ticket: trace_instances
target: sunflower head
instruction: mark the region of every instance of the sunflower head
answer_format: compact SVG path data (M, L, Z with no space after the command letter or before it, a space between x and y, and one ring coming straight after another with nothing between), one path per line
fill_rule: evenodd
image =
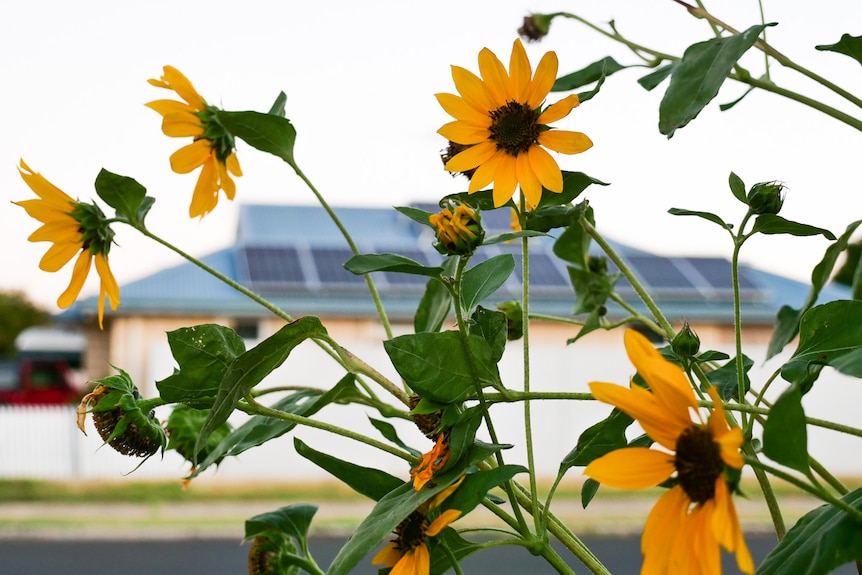
M163 452L167 443L166 433L155 417L155 413L140 396L139 392L127 374L121 370L120 375L111 376L96 381L97 387L82 399L77 409L78 428L86 434L84 424L87 413L91 413L94 425L103 440L122 455L148 458L160 450Z
M296 554L296 547L292 540L283 532L274 529L270 529L255 535L249 550L248 561L248 575L279 575L289 572L291 563L286 560L286 556Z
M430 439L433 439L439 432L442 421L443 411L437 410L429 412L419 411L415 411L421 400L421 396L413 394L408 399L411 419L423 434Z
M429 215L429 222L434 229L436 234L435 248L442 254L463 256L472 254L481 243L484 238L485 233L482 227L479 212L461 203L449 201L440 213Z

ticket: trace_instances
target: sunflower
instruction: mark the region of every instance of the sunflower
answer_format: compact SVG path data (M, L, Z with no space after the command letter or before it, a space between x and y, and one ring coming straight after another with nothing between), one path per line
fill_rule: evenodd
M478 62L482 79L462 67L452 66L452 77L460 96L446 93L435 94L438 102L455 120L439 128L438 133L452 142L468 147L448 159L444 168L451 172L472 173L468 193L473 193L494 182L493 195L495 207L500 207L512 198L519 185L528 207L536 207L540 201L543 187L557 194L563 190L562 173L556 161L544 148L566 154L580 153L592 147L592 141L583 133L551 129L548 124L564 118L579 102L578 96L573 94L545 108L541 108L556 79L558 63L555 52L548 52L541 59L534 75L521 40L516 40L513 46L508 73L495 54L486 48L479 53Z
M41 259L39 266L44 271L57 272L77 255L69 285L56 301L59 308L66 309L76 300L87 278L93 260L101 281L98 303L98 317L100 328L103 324L105 295L114 311L120 303L119 287L108 265L108 254L114 235L103 212L97 205L78 202L52 184L40 174L34 172L22 159L18 171L24 181L39 198L14 202L25 209L29 215L44 224L27 238L31 242L49 241L54 243Z
M391 568L389 575L430 575L430 553L426 542L427 538L434 537L450 524L459 518L462 512L457 509L449 509L440 513L439 508L443 501L451 495L460 485L464 478L463 475L459 480L449 486L404 519L395 529L396 538L381 549L372 560L372 565L385 565Z
M411 469L410 474L416 491L419 491L426 483L432 479L433 475L444 467L448 461L450 455L448 441L445 433L440 433L437 438L435 445L429 452L423 454L416 466Z
M481 243L484 237L484 231L481 225L481 218L478 212L466 205L450 201L439 213L429 215L429 222L436 232L436 239L435 248L445 255L471 255Z
M173 100L156 100L145 104L163 116L162 129L165 135L172 137L193 137L194 141L175 152L170 158L171 167L174 172L184 174L202 167L193 195L189 211L190 217L204 216L216 207L219 197L219 190L223 190L229 201L234 199L236 188L231 175L239 177L243 174L235 154L235 139L218 121L218 108L207 104L183 74L171 66L165 66L163 76L159 79L148 79L149 84L158 87L173 90L184 102Z
M707 422L703 421L691 386L682 370L662 357L643 335L629 330L625 335L625 346L630 359L652 391L633 384L628 388L610 383L592 382L589 387L596 399L613 405L638 421L652 440L671 452L643 447L632 447L616 450L591 462L583 472L599 482L616 488L635 489L655 486L675 476L675 485L661 497L650 512L644 530L641 546L644 557L641 575L666 574L721 574L720 546L735 554L739 569L746 574L754 573L753 562L746 545L725 477L725 466L740 470L744 463L739 451L744 439L740 428L728 426L724 407L714 387L707 390L715 406ZM692 421L692 413L697 414L698 422Z

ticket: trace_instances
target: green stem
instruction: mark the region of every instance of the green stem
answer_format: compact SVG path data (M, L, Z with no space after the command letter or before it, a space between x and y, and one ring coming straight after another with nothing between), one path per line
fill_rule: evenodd
M375 369L333 340L327 337L324 339L331 347L338 356L345 368L351 373L364 375L374 381L409 408L409 398L406 392Z
M809 456L809 464L812 470L818 474L822 478L834 489L842 496L849 493L849 489L836 477L817 460Z
M450 565L456 575L464 575L461 569L457 558L445 543L440 546L443 550L449 560Z
M648 54L655 59L654 65L663 60L673 61L679 60L679 57L668 54L651 49L628 40L614 30L614 32L609 32L581 17L571 13L565 12L557 12L552 16L561 16L575 20L585 25L596 32L624 45L639 57L643 59L641 53Z
M734 238L734 246L731 259L731 269L733 296L734 330L735 347L736 353L737 387L738 398L741 403L745 403L745 372L742 357L741 326L741 311L739 277L739 256L741 248L746 238L743 234L747 222L751 215L750 209L743 219L739 229L739 235ZM748 425L746 413L741 413L742 428L747 431Z
M640 322L657 334L663 337L666 335L664 330L656 322L640 313L632 306L627 302L616 292L612 292L610 295L610 299L615 302L632 315L632 320Z
M776 536L779 541L783 539L786 533L786 527L777 498L768 476L763 469L755 465L751 465L757 480L769 512L776 534ZM757 454L748 443L743 448L743 456L747 461L751 460L760 463Z
M579 221L585 231L589 234L616 265L624 276L628 280L639 297L655 317L668 341L672 340L675 334L674 329L664 315L628 266L617 253L599 233L585 217L581 217Z
M499 403L510 403L532 399L535 400L595 400L591 393L583 392L527 392L512 390L508 390L504 393L491 393L485 394L485 401Z
M314 561L310 559L296 554L286 553L285 557L290 559L290 564L299 566L303 570L311 575L326 575Z
M334 211L313 184L296 164L291 164L298 175L315 196L320 204L340 231L349 247L355 256L361 253L348 231ZM393 335L392 329L374 281L370 273L365 273L364 277L373 300L379 317L385 331L387 339L392 339Z

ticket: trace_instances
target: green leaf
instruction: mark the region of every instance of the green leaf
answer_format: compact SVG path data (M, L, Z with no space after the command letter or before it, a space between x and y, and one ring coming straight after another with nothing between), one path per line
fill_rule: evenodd
M325 470L357 492L373 500L377 501L396 489L405 485L404 481L385 472L377 469L360 466L313 449L299 439L294 437L294 447L299 454Z
M293 156L293 152L296 136L296 131L289 120L280 115L268 114L252 111L234 112L219 110L217 114L218 120L227 131L256 149L275 155L296 169L296 164Z
M482 421L482 412L480 407L475 406L462 413L456 422L451 426L448 439L449 451L449 460L443 470L444 471L453 466L458 464L464 456L470 452L474 445L476 433Z
M858 520L836 507L828 504L819 507L805 514L786 534L782 540L769 554L757 570L757 575L824 575L847 563L862 560L862 529ZM840 499L856 510L862 511L862 488L852 491Z
M715 38L691 45L672 71L670 84L660 104L659 113L659 131L671 138L676 130L685 126L715 97L726 78L743 54L754 45L762 31L773 23L753 26L741 33L733 36Z
M586 466L595 459L615 450L626 446L627 442L625 434L628 427L633 423L633 419L615 407L607 418L593 425L582 432L575 447L565 456L560 465L560 473L574 466Z
M421 224L431 226L429 217L431 213L420 209L406 206L396 206L394 209L415 221Z
M441 546L445 546L455 557L459 562L468 556L472 554L487 548L486 543L476 543L469 541L464 538L453 528L447 527L436 536L432 541L440 543L431 549L430 575L442 575L452 569L450 561L449 555L444 552L439 552Z
M576 221L568 225L558 237L553 246L553 253L565 261L571 262L581 269L587 269L589 250L592 238L584 229L581 224ZM585 205L582 214L591 225L595 226L595 219L593 210L589 205Z
M441 403L452 403L462 400L475 389L474 379L459 333L454 331L426 332L399 336L384 342L384 347L397 371L410 387L423 396ZM484 386L497 384L499 377L491 348L484 339L472 334L469 338L470 352L473 356L480 382Z
M484 339L489 345L491 352L491 361L498 364L505 350L508 329L506 315L500 311L490 310L479 305L471 318L470 329L470 333Z
M602 323L602 319L605 314L605 307L601 305L594 308L587 316L581 328L575 336L567 340L567 345L570 345L574 343L579 339L592 332L602 328L607 329Z
M772 460L803 473L807 473L809 468L807 445L807 430L804 411L801 404L802 394L800 389L796 386L792 386L777 399L770 410L763 432L763 453Z
M596 494L601 484L597 481L591 478L587 478L582 485L581 494L581 500L582 506L585 510Z
M677 62L672 62L656 69L656 70L638 79L637 81L642 87L648 91L652 90L663 82L667 77L671 75Z
M414 317L414 329L415 333L428 332L436 332L440 330L444 322L449 315L452 305L452 295L442 281L430 279L423 294Z
M300 541L304 541L307 539L309 527L318 508L314 505L302 504L296 504L279 508L277 510L257 515L245 521L245 539L253 538L259 534L272 529L282 532Z
M548 234L542 232L531 230L522 230L515 232L508 232L487 237L482 241L482 245L490 245L507 242L524 237L530 237L547 236Z
M588 269L584 270L569 266L568 271L576 296L575 308L573 313L577 314L598 312L597 319L605 314L603 308L611 294L617 281L623 276L619 273L612 274L595 272Z
M732 230L733 225L725 222L717 215L709 212L688 210L686 209L672 208L667 211L672 215L691 216L696 216L707 220L717 224L727 230Z
M719 110L723 112L731 109L738 104L750 93L754 91L754 87L750 87L744 91L742 95L730 102L723 104L719 104Z
M352 256L344 265L345 269L357 275L380 271L397 272L439 278L443 268L438 266L425 266L402 255L390 253L382 254L361 254Z
M285 116L285 108L287 97L285 93L281 91L274 102L268 114L283 117Z
M122 219L135 226L142 224L145 215L154 200L146 197L146 188L132 178L115 174L102 168L96 178L95 188L99 197L116 210L117 217Z
M737 367L737 358L735 358L719 368L706 374L708 379L712 385L716 387L722 400L726 401L739 400L738 378ZM750 380L748 373L753 365L753 360L743 354L744 388L746 392L750 389Z
M219 383L230 364L240 355L245 352L244 342L236 332L226 327L215 324L204 324L186 328L181 328L167 333L167 339L174 358L180 367L171 376L156 382L161 398L168 402L193 402L197 400L214 398L218 391Z
M776 214L761 214L756 219L752 231L767 234L788 234L796 236L807 236L822 235L830 240L836 240L836 237L828 230L788 220Z
M176 450L183 458L191 463L205 459L217 450L220 444L233 430L230 424L226 422L211 435L201 451L197 453L193 453L200 430L207 416L207 411L194 408L186 404L176 404L170 414L165 427L169 439L167 449ZM213 463L218 465L224 456L213 456Z
M528 469L521 465L505 464L494 469L468 474L455 492L442 504L441 509L458 509L462 511L462 516L470 512L484 500L488 491L508 481L518 473L527 473Z
M798 385L811 385L809 374L815 366L830 366L842 373L862 379L862 300L839 300L813 307L802 316L799 333L799 345L790 360L782 366L781 375L785 380Z
M852 58L862 65L862 36L853 37L845 33L837 43L829 45L821 45L815 46L815 49L823 51L830 51L844 54Z
M594 184L604 186L610 185L581 172L576 172L562 171L563 181L563 190L559 193L551 192L543 187L542 196L536 208L548 206L568 204L578 197L586 188ZM532 229L540 229L538 228L529 228Z
M261 381L284 362L295 347L307 339L325 336L326 332L318 318L313 316L307 316L286 325L254 347L234 359L226 370L219 384L219 388L207 420L203 426L198 441L198 446L204 445L209 435L227 420L241 398L245 397Z
M815 304L820 292L829 280L838 258L848 247L851 237L862 223L862 220L858 220L848 225L844 233L832 244L825 250L823 259L817 264L812 272L811 281L811 288L805 301L799 311L788 306L782 306L778 313L775 327L767 351L766 359L773 357L779 353L791 341L796 337L799 329L799 323L801 316Z
M388 422L369 417L369 420L374 427L380 432L382 436L390 442L400 447L412 455L417 458L421 456L421 452L408 446L400 439L394 426Z
M618 71L625 69L627 67L620 64L609 56L598 61L594 62L582 69L557 78L551 90L553 92L570 91L594 82L598 82Z
M510 254L500 254L480 263L464 272L461 283L461 298L463 310L469 314L474 307L499 289L513 272L515 265L514 257Z
M729 186L735 198L747 205L748 202L745 184L734 172L731 172L729 176Z
M708 350L699 354L695 359L699 362L703 362L720 361L724 360L729 359L729 355L727 353L714 350Z

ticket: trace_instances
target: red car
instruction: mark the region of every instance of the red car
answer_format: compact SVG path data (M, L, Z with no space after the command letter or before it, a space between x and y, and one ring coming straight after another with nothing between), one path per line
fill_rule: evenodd
M24 360L0 362L0 404L26 405L47 404L53 405L74 403L79 399L81 394L73 385L73 373L67 361L63 359L22 359Z

